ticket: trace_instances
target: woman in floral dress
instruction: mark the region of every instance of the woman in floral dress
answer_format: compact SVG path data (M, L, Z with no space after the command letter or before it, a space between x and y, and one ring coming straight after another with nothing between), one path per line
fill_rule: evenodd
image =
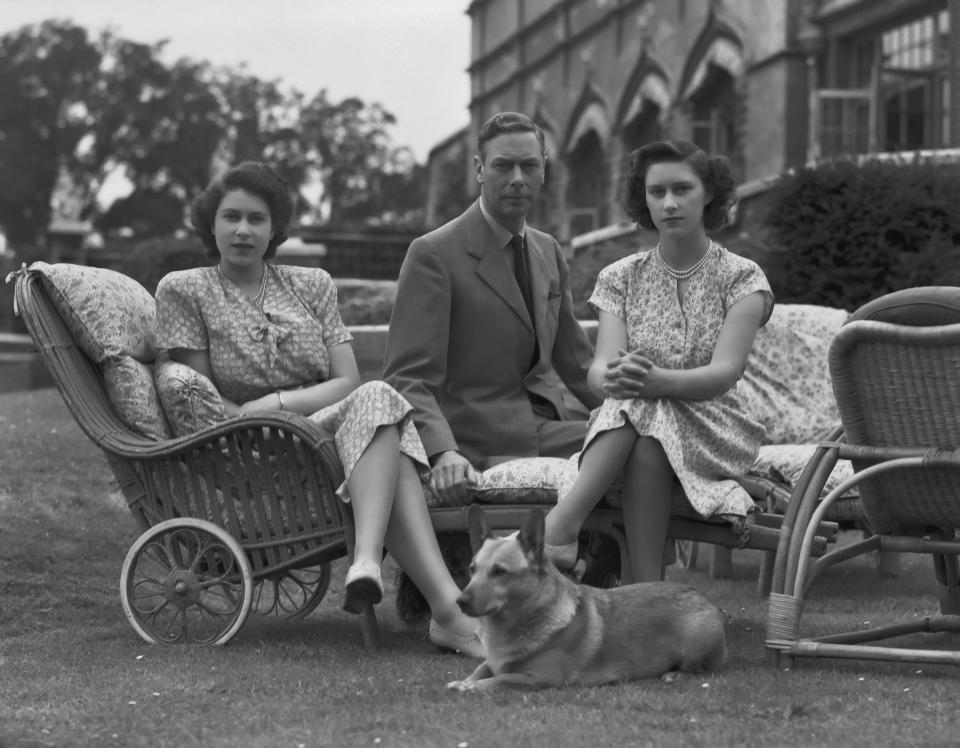
M426 597L432 612L430 638L439 646L483 657L476 621L465 616L455 603L460 591L443 562L427 511L419 474L430 469L411 416L411 406L383 381L361 384L350 335L339 314L335 284L325 270L268 264L285 237L294 207L287 183L265 164L247 162L230 169L195 201L190 212L193 226L216 265L168 274L157 287L159 347L168 350L171 357L208 377L220 392L227 416L257 411L284 410L305 414L328 431L335 444L347 478L337 493L351 504L356 527L355 554L346 578L344 608L354 613L383 599L380 558L385 546Z
M590 303L599 311L598 337L588 384L606 399L592 415L575 482L546 519L547 552L561 568L572 568L577 558L577 536L584 519L617 477L623 475L623 514L634 582L662 579L662 564L674 482L678 481L694 509L704 517L721 514L745 516L754 504L736 480L754 461L765 430L742 405L737 387L755 336L772 312L773 297L764 274L754 262L735 255L709 238L706 231L721 228L736 197L727 159L709 156L692 143L674 140L651 143L633 152L626 193L626 210L640 227L659 231L658 247L617 261L600 272Z

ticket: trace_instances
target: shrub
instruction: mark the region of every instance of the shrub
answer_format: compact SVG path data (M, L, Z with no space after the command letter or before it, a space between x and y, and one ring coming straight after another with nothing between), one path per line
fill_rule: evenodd
M170 236L153 238L132 242L124 250L119 245L109 247L109 251L121 253L116 269L134 278L153 294L161 278L172 271L193 268L211 264L211 260L207 258L200 240L193 235L181 238Z
M817 304L852 309L877 296L911 286L955 282L960 237L960 163L937 164L917 158L911 161L837 160L806 168L784 176L777 184L764 223L777 250L768 269L772 287L779 301Z

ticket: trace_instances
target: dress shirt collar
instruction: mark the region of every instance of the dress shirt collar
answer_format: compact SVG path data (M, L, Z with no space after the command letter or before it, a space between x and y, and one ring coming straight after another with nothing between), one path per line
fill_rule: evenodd
M479 199L479 203L482 214L493 232L495 236L502 246L506 246L510 241L514 234L496 221L489 213L482 196ZM524 236L526 227L524 222L519 233L520 236Z

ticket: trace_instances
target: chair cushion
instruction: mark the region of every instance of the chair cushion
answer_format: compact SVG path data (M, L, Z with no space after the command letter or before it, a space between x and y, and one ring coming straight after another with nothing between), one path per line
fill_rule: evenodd
M136 360L129 355L108 360L103 366L104 383L108 397L115 412L124 423L143 435L156 440L163 440L171 437L172 433L162 410L153 382L152 366Z
M578 454L571 458L539 457L518 458L500 463L483 471L477 482L470 490L471 498L479 503L500 504L556 504L559 496L568 492L577 476ZM684 516L697 516L677 482L672 501L672 513ZM603 506L621 508L623 504L622 482L618 478L602 498ZM426 486L430 506L442 505L442 501Z
M784 304L776 306L770 319L758 332L743 378L739 385L747 406L755 417L763 423L767 431L766 444L793 444L815 442L825 437L840 421L829 373L827 358L830 342L849 316L845 310L811 305Z
M960 323L960 288L953 286L930 286L906 289L886 294L863 305L851 314L849 321L860 320L870 320L910 326L936 326Z
M154 299L146 289L130 277L112 270L69 264L51 264L35 261L29 270L39 273L44 289L66 325L78 347L99 366L103 375L106 394L118 417L130 428L145 436L159 440L169 438L171 434L154 387L151 366L155 356L156 305Z
M484 503L511 503L556 504L558 487L563 478L564 473L569 469L568 460L554 457L516 458L483 470L476 485L470 489L472 499Z
M191 367L162 356L157 361L154 368L154 378L161 405L174 435L178 437L195 432L227 419L221 396L212 382L202 374Z
M795 489L800 477L817 448L817 444L780 444L778 445L765 445L760 448L758 457L751 469L749 474L772 479L790 489ZM838 460L824 487L822 494L825 495L837 487L840 483L853 475L853 469L849 460ZM854 496L858 494L856 487L844 494L844 496Z
M137 361L148 363L155 359L156 307L154 298L143 286L128 276L112 270L63 263L50 265L44 262L34 262L29 269L40 273L44 288L71 332L78 346L98 365L112 358L130 356Z

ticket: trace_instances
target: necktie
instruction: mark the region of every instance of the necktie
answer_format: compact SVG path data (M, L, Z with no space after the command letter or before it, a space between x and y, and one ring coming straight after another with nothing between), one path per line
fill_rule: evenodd
M511 237L510 244L513 250L514 270L515 276L530 318L531 324L534 324L534 313L530 278L527 266L526 257L526 253L522 236L516 234Z

